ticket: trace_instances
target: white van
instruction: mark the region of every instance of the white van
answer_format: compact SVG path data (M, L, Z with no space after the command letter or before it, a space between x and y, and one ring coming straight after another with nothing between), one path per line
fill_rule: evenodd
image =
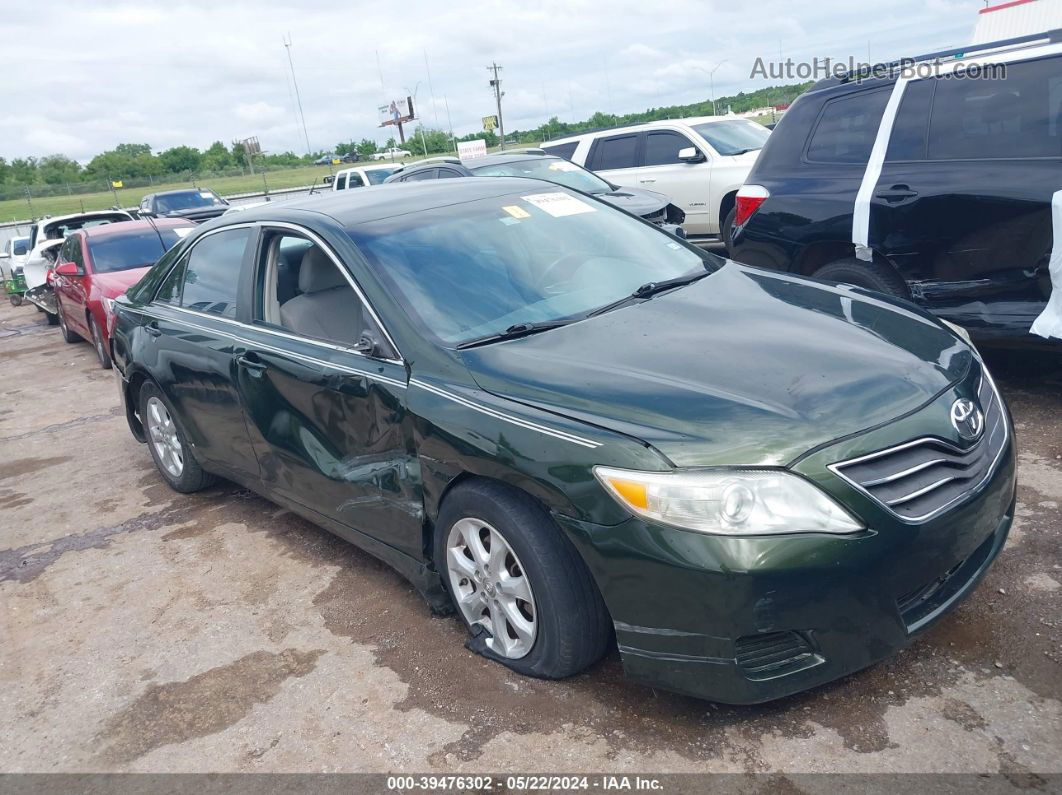
M686 214L684 229L689 237L719 236L721 228L730 226L737 191L744 182L770 132L765 127L750 120L729 116L708 116L686 119L657 121L591 132L543 143L540 147L550 154L564 157L597 173L604 178L621 186L654 190L668 195Z

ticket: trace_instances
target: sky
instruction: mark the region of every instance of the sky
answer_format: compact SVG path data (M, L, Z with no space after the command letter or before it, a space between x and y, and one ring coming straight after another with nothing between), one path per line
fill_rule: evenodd
M463 0L342 3L317 0L174 0L170 2L105 0L0 0L0 23L5 39L0 68L0 158L61 153L83 162L121 142L148 143L157 152L182 143L204 149L214 140L231 141L257 135L264 151L307 151L330 150L337 142L366 137L384 143L391 128L379 129L377 107L392 96L416 95L415 106L426 125L465 134L479 129L481 117L495 112L487 68L494 60L502 67L504 117L507 130L533 128L555 114L563 121L582 120L595 111L621 113L709 98L711 70L717 97L764 87L775 81L750 76L756 60L832 58L885 61L963 44L969 40L982 0L893 0L884 4L842 0L733 2L729 0L651 2L620 0L542 1ZM306 123L306 137L299 119L284 40L288 36Z

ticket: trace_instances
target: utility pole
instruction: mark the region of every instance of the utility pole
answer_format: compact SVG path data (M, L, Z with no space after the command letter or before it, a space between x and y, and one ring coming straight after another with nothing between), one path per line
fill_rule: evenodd
M505 149L505 135L502 114L501 100L505 93L501 89L501 81L499 77L499 71L503 68L492 62L491 66L486 68L493 73L493 77L489 83L495 94L500 140L500 148Z
M294 87L298 109L303 129L307 153L308 155L312 153L308 137L304 113L301 103L301 98L296 80L291 51L291 47L292 41L289 33L282 39L287 52L287 56L289 61L289 67Z

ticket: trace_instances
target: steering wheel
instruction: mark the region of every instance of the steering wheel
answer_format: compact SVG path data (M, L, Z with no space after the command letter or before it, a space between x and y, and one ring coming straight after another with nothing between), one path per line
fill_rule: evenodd
M549 288L570 280L578 270L582 268L588 260L582 252L570 252L560 256L548 265L542 275L538 280L538 285L543 292L549 292ZM562 273L562 271L574 264L574 268L566 274L566 278L553 279Z

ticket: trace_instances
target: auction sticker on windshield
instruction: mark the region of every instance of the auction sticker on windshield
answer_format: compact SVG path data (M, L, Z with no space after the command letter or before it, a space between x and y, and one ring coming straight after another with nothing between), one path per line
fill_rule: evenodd
M554 217L562 217L597 211L592 206L574 197L562 192L549 192L520 197L525 201Z

